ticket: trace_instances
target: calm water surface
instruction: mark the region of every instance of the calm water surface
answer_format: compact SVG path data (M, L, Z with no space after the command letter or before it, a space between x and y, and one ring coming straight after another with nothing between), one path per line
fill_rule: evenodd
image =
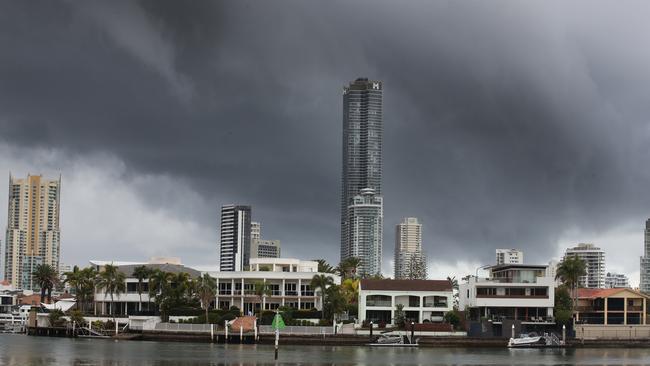
M35 337L20 335L0 334L0 365L24 366L37 365L146 365L167 366L177 365L260 364L273 364L273 347L265 345L224 345L193 343L129 341ZM295 346L282 345L278 364L366 365L573 365L639 365L650 364L650 349L592 349L560 350L522 349L516 350L484 348L422 348L418 349L394 348Z

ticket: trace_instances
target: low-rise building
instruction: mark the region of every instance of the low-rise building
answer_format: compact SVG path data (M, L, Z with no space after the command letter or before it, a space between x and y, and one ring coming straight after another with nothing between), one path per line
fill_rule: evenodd
M577 323L588 324L619 325L643 325L648 324L646 310L649 297L637 291L627 288L595 289L579 288L577 295L578 299L575 317Z
M401 280L379 279L362 279L359 285L359 305L358 314L360 322L371 321L376 324L380 323L393 324L397 305L401 304L407 320L417 323L426 322L442 322L444 314L453 309L453 290L451 282L447 280Z
M521 321L523 325L529 323L554 323L553 316L555 280L547 275L547 265L504 264L488 268L489 272L489 278L469 277L468 282L459 285L459 309L469 311L470 320L490 319L494 324L500 324L505 320Z
M607 272L605 279L605 288L629 288L629 281L626 275L617 273Z
M330 276L337 285L341 283L341 279L338 275L318 272L318 263L314 261L306 261L288 258L250 258L250 271L225 271L207 270L203 271L217 280L218 289L215 301L216 307L226 309L232 306L236 306L241 309L244 314L249 314L260 309L271 310L284 306L300 309L313 309L322 310L321 299L318 292L311 288L310 283L314 276L320 274ZM261 297L255 294L255 288L258 283L264 283L268 290L268 294Z

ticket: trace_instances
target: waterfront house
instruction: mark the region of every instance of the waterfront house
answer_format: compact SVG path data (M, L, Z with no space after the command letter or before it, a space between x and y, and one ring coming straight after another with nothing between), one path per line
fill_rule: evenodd
M232 306L236 306L242 310L243 314L248 314L260 309L269 310L274 310L282 306L308 310L314 309L322 311L321 296L309 286L314 275L323 274L332 278L334 284L341 284L340 276L329 273L319 273L317 261L306 261L290 258L250 258L249 271L220 271L207 269L203 271L216 279L218 287L215 304L219 309L226 309ZM265 284L268 290L268 294L259 298L255 293L255 287L257 283Z
M186 273L195 278L202 274L196 270L181 264L179 259L175 258L153 258L148 262L119 262L90 260L90 264L101 273L105 265L110 264L117 266L118 270L126 275L126 292L113 296L113 299L98 287L94 295L95 307L96 313L100 314L133 315L150 312L154 312L154 305L149 295L148 279L143 280L142 293L141 297L138 293L138 279L133 276L133 272L136 267L143 265L152 270L159 270L166 272L175 274L180 273Z
M547 265L506 264L492 266L488 268L489 278L469 277L467 282L459 285L459 308L469 313L469 319L475 321L486 319L495 324L501 324L505 321L518 321L522 324L555 324L553 319L555 279L547 275Z
M649 297L642 293L629 288L594 289L580 288L577 293L578 301L575 315L576 323L583 324L624 325L643 325L647 324L647 302Z
M383 323L390 325L394 322L396 306L402 304L406 320L418 323L425 322L442 322L444 314L453 309L453 290L451 282L447 280L402 280L380 279L361 279L359 286L359 308L358 313L360 322L371 321L376 324Z

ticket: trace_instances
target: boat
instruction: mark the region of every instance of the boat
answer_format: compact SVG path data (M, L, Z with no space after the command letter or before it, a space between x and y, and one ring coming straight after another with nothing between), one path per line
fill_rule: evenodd
M376 346L399 347L418 347L417 339L412 343L410 336L404 336L400 334L390 333L381 333L375 343L367 344L370 346Z
M543 335L539 335L533 332L526 334L522 333L519 338L510 338L508 345L509 348L519 348L542 347L556 347L564 345L555 334L551 333L544 333Z

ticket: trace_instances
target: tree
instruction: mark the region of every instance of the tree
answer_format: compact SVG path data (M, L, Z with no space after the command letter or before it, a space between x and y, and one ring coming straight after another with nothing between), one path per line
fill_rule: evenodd
M359 290L359 279L354 279L348 278L343 281L340 287L341 292L347 303L352 304L357 304L358 300Z
M51 292L58 280L58 275L54 268L48 264L39 264L33 273L33 280L37 283L40 288L41 296L41 303L45 302L46 292L47 292L48 303L51 302Z
M263 298L270 295L271 294L271 290L269 286L265 283L262 281L258 281L253 284L255 285L254 286L253 291L260 305L260 309L259 313L261 317L261 315L264 309L262 308Z
M171 287L171 277L174 276L170 273L157 269L150 273L149 282L149 297L154 299L154 302L161 314L162 321L167 321L167 315L165 312L166 307L162 305L167 302L167 298L169 295Z
M410 255L409 262L408 275L408 279L412 280L415 279L426 279L427 275L426 260L423 254L413 253L415 254L401 254L404 255Z
M324 290L323 311L323 319L334 319L336 315L342 313L345 309L347 302L341 291L341 286L336 285L332 284Z
M336 272L334 268L328 263L323 259L315 259L314 261L318 262L318 267L317 271L320 273L334 273Z
M119 271L118 267L111 264L106 264L103 270L99 274L97 284L98 289L104 291L104 294L110 296L111 300L111 315L113 316L113 320L115 323L115 308L114 298L115 294L119 297L120 294L125 292L126 288L125 282L126 276L123 272Z
M343 279L352 278L356 277L358 268L362 263L360 258L354 257L349 257L340 262L339 266L336 268L336 272L338 272Z
M209 318L208 313L211 300L214 299L216 293L217 287L216 280L206 273L201 277L196 280L196 293L200 299L201 303L205 310L206 320L206 324L209 323Z
M142 312L142 296L143 288L142 290L143 284L145 279L148 279L151 273L150 269L144 265L140 265L142 266L135 267L133 271L133 275L138 281L137 290L139 297L139 311Z
M455 329L460 323L460 317L457 311L453 310L446 313L445 312L444 319L445 323L451 324L454 328Z
M448 276L447 279L451 284L452 286L453 297L454 307L456 309L458 308L459 298L459 286L458 281L455 276L453 277Z
M77 303L77 309L81 309L81 299L78 294L82 285L82 274L78 266L75 265L72 271L64 273L63 277L64 277L63 284L69 284L73 291L75 295L76 305Z
M316 274L312 279L310 283L311 288L315 293L320 288L321 303L324 307L325 294L325 290L330 286L334 284L333 277L322 274ZM323 319L324 317L324 311L323 313Z
M84 310L86 304L91 303L95 303L91 300L93 300L95 292L96 285L98 274L94 267L86 267L79 272L79 286L78 291L76 295L81 301L82 312Z
M581 277L586 275L586 262L576 255L574 256L565 256L564 260L557 267L556 279L560 279L562 282L572 293L573 300L572 309L574 309L577 304L577 289L579 285L580 276Z
M400 328L403 328L405 321L406 318L404 310L403 311L404 305L402 304L396 304L395 306L394 319L394 324Z

